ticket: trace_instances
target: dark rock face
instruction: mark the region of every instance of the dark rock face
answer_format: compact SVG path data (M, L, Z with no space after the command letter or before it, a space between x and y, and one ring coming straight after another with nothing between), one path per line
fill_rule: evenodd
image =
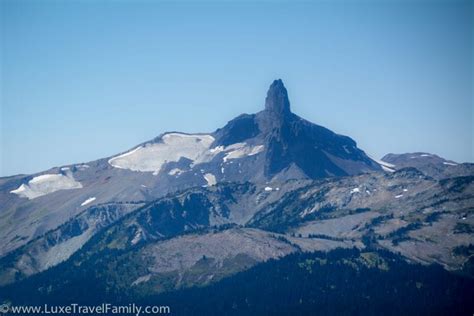
M291 112L288 92L280 78L272 83L267 93L264 110L254 115L244 114L231 121L223 128L215 132L216 140L215 145L221 145L226 146L238 142L247 142L257 144L263 144L265 157L263 165L258 167L263 171L264 180L272 179L276 176L281 179L302 178L316 179L325 177L350 175L381 170L379 165L373 161L361 150L357 146L356 142L347 136L339 135L323 127L307 121Z
M273 131L267 139L268 149L265 169L266 175L270 177L288 167L293 163L303 171L309 177L313 179L331 176L341 176L379 170L379 166L364 154L364 152L356 147L356 143L348 137L338 135L327 129L310 123L294 115L288 120L284 121L280 128Z
M267 95L265 102L265 110L276 119L280 118L284 118L290 114L290 104L287 91L281 79L278 79L273 82L268 90Z
M346 136L339 135L321 126L309 122L292 113L290 107L287 91L281 80L275 80L268 91L264 110L256 115L259 121L260 129L266 132L265 142L267 147L265 166L265 175L270 178L293 164L303 171L308 177L314 179L332 176L341 176L362 173L376 170L380 170L380 166L373 161L361 150L357 148L356 142Z
M228 146L232 144L238 143L257 136L260 132L258 125L255 120L255 115L243 114L227 123L226 126L221 129L218 129L215 133L217 139L219 139L219 145Z

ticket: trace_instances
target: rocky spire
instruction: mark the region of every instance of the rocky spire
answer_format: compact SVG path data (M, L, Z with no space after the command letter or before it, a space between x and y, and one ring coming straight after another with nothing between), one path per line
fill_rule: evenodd
M281 79L278 79L273 82L268 90L267 95L265 102L265 110L272 115L275 116L281 117L291 113L290 109L290 105L287 91Z

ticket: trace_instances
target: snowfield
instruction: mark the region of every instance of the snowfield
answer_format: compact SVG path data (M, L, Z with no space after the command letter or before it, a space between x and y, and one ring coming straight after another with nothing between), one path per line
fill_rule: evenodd
M18 188L14 190L10 191L10 193L17 194L18 196L27 198L31 200L38 197L61 190L75 189L82 188L82 184L74 179L72 176L67 176L60 174L46 174L32 178L27 184L23 184Z
M134 171L153 172L157 174L165 163L170 162L177 162L183 157L195 161L202 160L207 152L214 139L211 135L192 135L176 133L164 134L160 143L151 143L140 146L126 153L110 159L109 164L116 168L127 169Z
M264 146L250 146L245 143L239 143L227 146L218 146L214 148L209 148L214 141L214 137L210 135L193 134L169 133L162 136L162 142L156 143L147 143L121 155L109 159L108 163L115 168L126 169L134 171L147 172L153 172L156 176L167 162L177 162L182 158L186 158L192 160L194 165L210 161L217 155L221 153L226 153L223 159L225 163L228 159L235 159L255 155L263 151ZM168 174L173 175L178 175L178 171L174 169Z

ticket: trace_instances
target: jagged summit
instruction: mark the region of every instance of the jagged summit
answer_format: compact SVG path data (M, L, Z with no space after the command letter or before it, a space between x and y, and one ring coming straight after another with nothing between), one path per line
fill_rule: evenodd
M267 96L265 102L265 111L266 111L274 115L281 116L291 113L289 100L287 91L281 79L278 79L273 81L267 93Z
M232 146L238 143L250 144L254 146L261 146L261 155L249 156L248 163L245 168L252 179L258 179L258 181L265 181L276 177L280 179L309 178L316 179L325 177L350 175L381 170L380 166L357 147L356 142L349 137L337 134L328 129L310 122L291 112L288 93L281 79L276 79L270 86L265 101L265 109L255 114L243 114L232 120L224 127L213 133L215 140L211 147L222 146ZM244 175L243 170L238 170L237 176ZM231 173L225 173L226 181Z

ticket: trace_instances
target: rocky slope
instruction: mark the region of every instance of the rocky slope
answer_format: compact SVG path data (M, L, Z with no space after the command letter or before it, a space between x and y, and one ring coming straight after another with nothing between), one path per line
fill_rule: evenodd
M95 236L80 250L68 260L57 267L45 272L43 287L57 286L57 292L76 274L97 275L108 280L115 290L148 293L167 291L198 284L205 285L246 269L270 258L279 258L294 252L356 247L360 249L385 249L403 256L408 260L424 264L439 263L449 270L469 271L471 264L474 222L474 175L441 180L436 180L413 168L407 168L391 173L375 173L313 181L297 180L268 184L261 186L250 183L237 184L223 183L210 187L193 188L155 201L127 215ZM1 259L2 271L15 271L18 279L29 275L23 260Z
M279 259L294 253L332 250L338 248L356 248L372 252L385 251L396 253L406 260L423 264L441 264L446 270L461 272L472 277L474 246L474 164L460 164L424 153L385 156L380 164L369 158L352 139L306 121L291 112L287 91L279 79L271 84L261 113L241 115L213 133L199 134L167 133L118 155L88 163L54 168L40 174L0 178L0 255L0 284L7 291L23 291L29 295L59 296L74 283L92 277L102 292L143 296L195 286L205 286L271 259Z
M439 157L438 155L421 152L415 152L417 153L394 154L388 154L381 158L382 162L388 163L390 168L399 169L410 167L416 168L425 174L434 178L439 179L461 176L468 174L472 174L474 171L474 163L459 163Z
M212 185L219 182L246 182L262 183L274 179L282 181L290 179L314 179L332 176L350 175L380 170L380 166L365 155L349 137L338 135L325 128L306 121L291 112L287 91L279 79L270 86L265 102L265 109L257 114L240 116L231 121L224 127L212 133L202 134L167 133L118 155L82 164L76 164L58 167L34 175L20 175L0 179L0 257L65 223L93 205L112 202L149 201L186 188L197 186Z

